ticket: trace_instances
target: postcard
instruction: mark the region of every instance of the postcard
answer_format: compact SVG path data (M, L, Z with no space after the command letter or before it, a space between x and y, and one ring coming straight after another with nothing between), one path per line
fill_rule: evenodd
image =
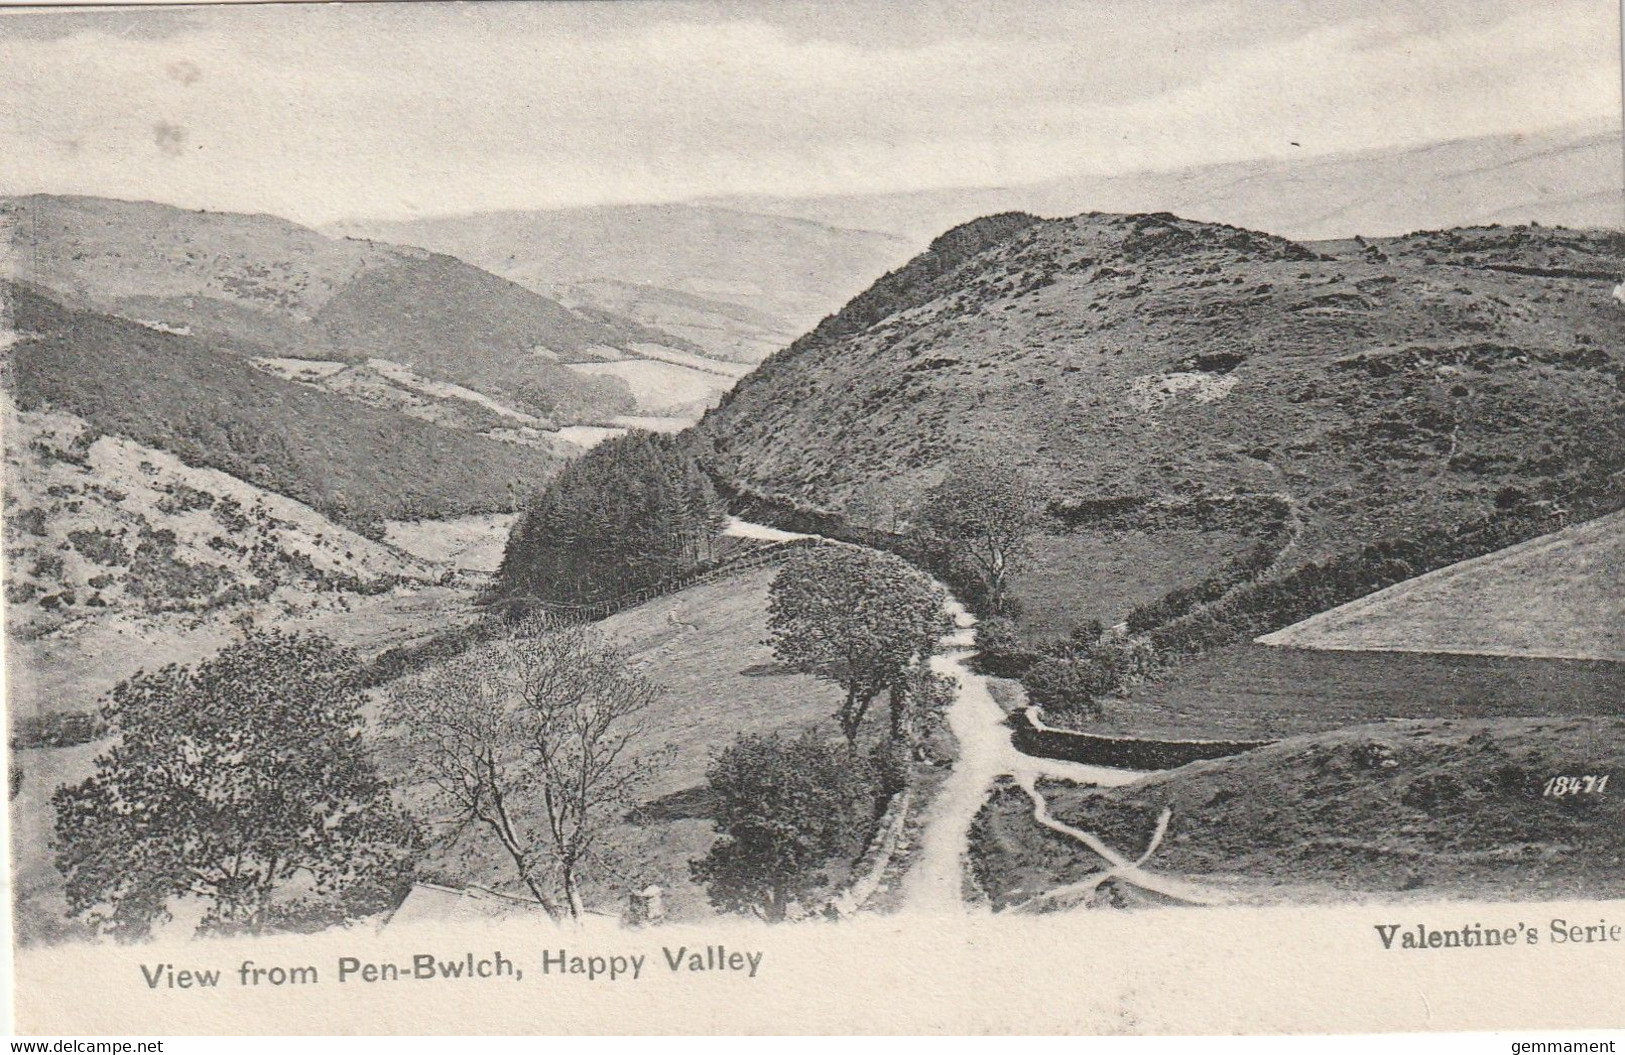
M1619 8L1608 1L1215 2L745 2L272 4L0 9L0 291L10 953L15 1030L32 1034L1312 1033L1625 1027L1625 236Z

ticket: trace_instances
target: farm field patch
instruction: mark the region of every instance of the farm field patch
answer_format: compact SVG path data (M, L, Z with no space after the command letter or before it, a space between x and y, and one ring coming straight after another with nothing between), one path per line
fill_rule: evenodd
M1399 652L1313 650L1244 644L1223 648L1177 668L1158 681L1140 685L1128 697L1106 699L1104 720L1087 723L1089 731L1169 738L1277 738L1390 719L1529 717L1584 715L1625 716L1625 664L1594 661Z
M1262 644L1321 649L1406 651L1615 660L1625 662L1625 514L1612 514L1426 574L1319 614L1259 639Z
M1223 563L1244 553L1251 541L1239 532L1165 528L1152 532L1138 530L1100 531L1085 529L1039 536L1028 559L1012 580L1012 591L1024 607L1019 624L1030 641L1065 637L1074 624L1094 617L1109 626L1121 621L1135 606L1156 600L1175 587L1197 583Z

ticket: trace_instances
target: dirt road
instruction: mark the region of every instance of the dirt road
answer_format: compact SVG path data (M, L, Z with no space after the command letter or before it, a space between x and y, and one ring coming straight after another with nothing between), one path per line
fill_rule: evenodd
M1141 778L1141 772L1080 764L1026 755L1014 746L1004 712L991 695L986 678L972 670L968 662L975 652L975 618L955 599L947 607L956 629L942 640L944 651L931 659L932 669L958 682L957 695L947 714L948 725L958 744L959 756L928 807L915 860L901 882L904 912L961 913L966 909L964 874L970 829L997 778L1010 775L1035 798L1035 820L1075 839L1102 858L1105 865L1124 880L1183 899L1194 899L1193 893L1176 882L1142 872L1136 863L1125 862L1093 836L1054 822L1035 787L1037 780L1048 777L1097 786L1120 786ZM774 542L813 537L732 518L725 529L725 534Z
M1143 774L1029 756L1014 747L1004 713L990 693L985 677L972 671L967 662L973 653L975 619L955 600L948 608L958 629L943 641L946 651L931 660L934 671L956 678L960 688L946 719L959 745L959 758L929 806L914 865L903 879L903 900L907 911L964 912L963 874L970 827L998 776L1011 775L1026 787L1043 776L1102 786L1128 784Z

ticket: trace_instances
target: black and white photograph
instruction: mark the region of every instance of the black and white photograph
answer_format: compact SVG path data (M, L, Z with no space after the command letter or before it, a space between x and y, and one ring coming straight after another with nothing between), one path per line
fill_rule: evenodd
M1090 915L1192 929L1222 910L1370 909L1358 941L1381 952L1467 948L1492 972L1496 945L1619 946L1625 894L1625 185L1619 8L1609 0L740 2L380 3L0 10L0 362L11 935L17 954L344 935L362 943L424 927L537 928L574 947L645 941L654 973L673 927L773 936L973 919L1036 932ZM728 940L682 947L675 967L757 976L763 954ZM1580 916L1474 914L1551 902L1596 903ZM265 977L233 955L222 985L268 985Z

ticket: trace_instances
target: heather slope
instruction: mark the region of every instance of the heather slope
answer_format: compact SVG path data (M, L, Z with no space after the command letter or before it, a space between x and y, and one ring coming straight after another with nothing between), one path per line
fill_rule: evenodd
M342 522L381 532L384 518L405 519L507 509L553 474L560 460L543 448L510 444L354 402L259 370L249 361L197 338L164 332L107 315L67 308L26 287L5 287L4 292L18 339L7 354L6 383L21 410L55 409L77 415L96 428L174 453L190 464L219 469L255 485L301 501Z
M956 228L745 379L700 426L736 484L807 505L853 510L879 484L905 496L937 479L947 458L966 448L987 447L1025 466L1059 503L1108 498L1167 499L1246 493L1281 497L1298 518L1289 561L1299 564L1363 542L1481 518L1509 486L1528 501L1577 494L1617 498L1625 465L1625 335L1611 277L1625 272L1625 235L1522 227L1470 229L1379 241L1304 245L1257 232L1154 215L1085 215L1053 222L1009 213Z

